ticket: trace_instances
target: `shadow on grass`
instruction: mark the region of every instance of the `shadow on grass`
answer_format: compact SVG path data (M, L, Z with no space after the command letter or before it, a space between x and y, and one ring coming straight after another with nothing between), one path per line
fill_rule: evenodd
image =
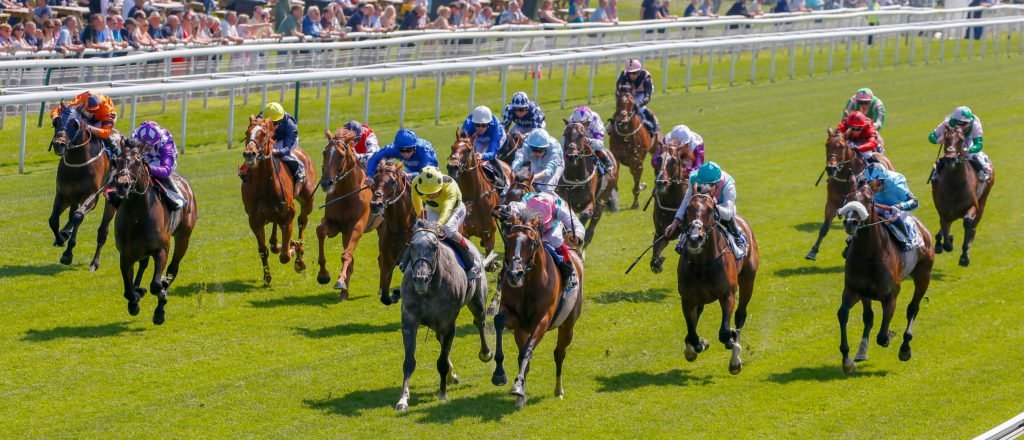
M316 329L302 328L295 328L296 333L309 338L318 339L349 335L388 333L396 332L401 330L401 325L398 321L393 323L383 324L349 323Z
M500 421L506 416L516 412L515 397L508 394L507 390L508 386L503 386L500 391L495 391L469 397L455 397L463 390L448 388L449 401L441 404L432 406L416 412L418 414L422 413L424 417L418 418L417 423L444 424L450 424L458 419L465 418L477 419L488 422L495 422ZM527 402L528 406L544 400L550 395L545 394L541 395L530 395ZM410 406L414 411L416 402L410 400Z
M846 375L842 370L841 363L837 362L833 365L824 365L816 367L797 367L788 372L771 374L767 379L773 383L785 384L798 381L816 381L821 382L860 377L886 377L889 371L868 371L858 370L851 375Z
M793 224L793 228L801 232L819 232L822 225L822 221L816 221L814 222L807 222L794 225ZM841 230L842 228L842 223L834 220L830 226L830 231Z
M841 265L836 266L825 267L817 266L802 266L798 267L781 269L774 272L775 275L781 277L790 277L800 275L832 274L839 273L844 273L845 267Z
M401 392L401 387L393 387L374 390L366 390L354 391L341 397L333 397L329 395L324 399L306 399L302 402L310 409L322 411L327 413L353 417L361 416L363 411L385 408L392 408L397 402ZM432 393L419 393L411 392L410 399L410 406L414 405L420 400Z
M262 288L262 284L255 281L229 280L230 281L206 282L195 282L187 285L174 287L175 296L191 296L201 293L227 293L232 294L245 293Z
M289 296L271 299L250 301L250 305L255 308L271 308L291 306L311 306L326 307L329 305L337 303L337 294L321 295L311 295Z
M626 292L606 292L589 299L592 301L601 304L611 304L623 302L640 303L659 303L668 298L670 291L664 288L637 290Z
M31 276L40 275L51 276L72 269L72 267L60 264L43 264L39 265L10 265L0 266L0 278L14 277L19 276Z
M129 327L130 322L120 322L108 324L92 326L63 326L45 330L40 330L30 329L20 338L24 341L37 342L51 341L58 339L69 339L73 338L84 339L100 338L117 336L124 333L132 333L145 331L141 328L134 329Z
M678 369L674 369L664 373L652 373L640 371L629 372L612 376L596 377L601 386L597 392L616 392L629 391L648 386L676 386L699 385L707 385L712 383L711 376L697 377Z

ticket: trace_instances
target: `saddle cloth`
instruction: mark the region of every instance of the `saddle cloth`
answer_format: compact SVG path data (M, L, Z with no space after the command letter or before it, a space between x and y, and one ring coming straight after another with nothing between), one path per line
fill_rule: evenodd
M885 227L889 232L894 240L899 244L901 251L908 252L924 246L924 242L916 225L915 217L906 213L901 213L900 218L895 221L884 223Z
M562 289L559 295L555 313L553 319L549 325L549 329L557 328L568 318L571 313L579 295L581 295L582 283L578 281L576 287L570 290ZM563 260L551 246L545 243L545 248L552 256L556 263L560 264ZM572 269L575 271L575 267Z

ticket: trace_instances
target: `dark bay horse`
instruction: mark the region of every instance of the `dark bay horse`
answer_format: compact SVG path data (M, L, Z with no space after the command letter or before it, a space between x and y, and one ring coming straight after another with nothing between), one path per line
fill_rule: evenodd
M108 181L110 162L104 150L103 141L90 134L77 108L67 106L62 102L59 116L54 120L54 133L50 146L56 155L61 157L57 168L55 197L49 221L49 225L54 235L53 245L58 247L67 246L60 259L61 264L70 265L73 259L73 250L77 243L77 233L86 213L95 208L97 199ZM115 208L110 203L105 203L102 221L97 233L97 246L94 257L90 265L90 271L95 271L99 265L100 254L107 238L109 224L114 215ZM60 214L70 208L69 219L65 226L58 230Z
M611 127L608 131L609 149L622 166L629 168L634 182L633 189L634 201L630 208L635 209L639 208L639 195L647 185L641 181L646 154L653 148L651 135L643 123L643 118L635 104L632 92L627 90L616 95L616 108L615 113L610 123ZM615 167L615 180L618 181L620 167Z
M452 146L452 152L447 165L448 174L458 183L466 210L466 214L462 229L463 235L479 237L486 258L493 254L497 231L497 225L491 213L501 200L501 194L483 167L483 162L473 145L475 135L469 138L457 130L455 141ZM494 171L503 173L506 182L511 180L511 170L505 163L499 162L502 168ZM497 270L498 262L494 261L486 267L488 271Z
M498 159L507 164L513 163L517 151L521 148L525 140L524 135L514 130L509 130L507 133L506 142L501 147L498 153Z
M528 166L524 166L514 174L507 189L501 199L501 205L506 205L511 202L516 201L522 201L525 195L535 191L532 172Z
M846 195L853 191L853 176L861 174L866 166L864 161L849 145L843 134L830 127L827 130L827 139L825 143L826 163L824 173L828 174L827 187L827 195L824 214L824 220L816 242L805 258L809 260L815 260L821 244L827 234L836 215L836 211L843 205ZM882 153L877 153L876 157L888 170L895 170L890 162Z
M986 183L980 182L974 169L967 161L968 150L964 146L964 134L959 126L954 129L947 130L942 141L944 155L936 161L937 178L932 187L932 195L940 220L940 229L935 237L935 253L949 252L953 251L953 236L949 233L951 224L957 220L963 219L964 236L959 265L966 267L970 264L969 249L974 239L978 224L982 218L989 193L995 182L995 174L994 169Z
M316 229L319 247L317 282L327 284L331 277L326 267L325 246L325 238L334 238L341 232L343 243L342 263L334 288L340 291L338 301L345 301L349 295L349 281L354 270L354 254L358 243L365 230L369 220L371 192L364 185L366 174L364 167L360 163L353 145L354 133L344 129L339 129L334 136L325 131L327 143L323 151L323 162L321 186L325 192L326 202L325 212L320 224Z
M886 348L894 334L889 328L903 280L913 276L915 291L907 310L907 324L899 354L899 360L908 361L911 357L912 328L919 310L919 305L928 288L935 257L929 232L919 220L914 219L924 241L924 246L904 253L882 223L886 223L877 213L872 188L868 185L857 185L837 214L842 218L845 230L852 237L845 267L845 283L841 305L837 313L841 332L840 350L843 358L843 371L850 375L856 368L855 361L867 360L868 341L874 317L870 301L876 300L882 303L883 319L875 342ZM851 308L859 301L863 306L863 321L865 325L859 349L854 359L850 359L846 328Z
M740 335L747 318L747 306L752 296L756 275L759 265L759 255L757 242L748 223L739 215L734 219L747 237L748 251L742 260L737 261L728 242L724 228L720 226L717 207L712 196L699 192L690 199L680 229L684 228L684 251L680 257L677 268L677 281L687 328L685 355L687 361L694 362L698 354L708 348L708 341L700 338L697 333L697 324L706 304L718 302L722 310L722 318L719 330L719 341L732 351L729 367L730 374L739 374L742 368ZM729 321L735 310L735 328L730 328Z
M506 385L507 379L503 364L504 356L502 344L504 328L511 329L519 350L518 363L519 370L510 393L516 396L516 406L521 409L527 401L526 379L533 353L547 331L558 328L558 339L554 353L556 373L555 397L563 398L564 393L562 383L562 368L567 348L572 340L575 324L582 311L583 264L577 252L570 252L579 278L580 291L573 303L559 304L565 281L559 275L555 260L544 247L536 218L513 219L503 228L505 248L503 274L500 278L500 308L494 318L497 352L495 356L496 366L491 382L497 386ZM556 322L558 312L569 306L568 314L561 323Z
M592 240L597 226L606 207L606 201L610 199L613 192L617 186L617 178L615 173L601 175L598 171L598 160L586 134L586 130L590 123L569 122L563 119L566 125L563 135L564 142L565 168L556 192L561 197L568 202L571 208L586 227L586 234L582 247L584 251ZM609 153L609 158L614 165L616 159Z
M140 312L139 300L147 291L139 286L151 258L153 265L153 276L150 283L150 292L158 297L158 303L153 316L153 323L159 325L164 323L168 289L177 276L180 263L189 246L190 237L198 218L196 201L190 185L182 176L175 174L171 176L186 203L177 212L173 210L157 188L158 184L151 177L139 145L128 141L114 171L114 182L117 194L121 198L115 219L115 242L120 255L120 267L124 289L124 296L128 301L128 311L133 317ZM168 265L168 256L172 236L174 240L173 254ZM133 271L138 262L138 272Z
M696 160L693 151L685 145L675 145L663 144L660 154L660 167L657 171L653 196L655 204L655 208L652 213L655 239L661 236L674 219L676 213L683 200L686 190L689 185L689 177L685 170ZM665 257L661 255L664 249L679 236L679 232L672 236L666 236L654 244L652 251L651 270L654 274L662 273Z
M417 218L414 209L411 194L411 186L405 177L400 162L381 161L374 175L370 205L371 215L375 217L382 217L381 223L377 228L378 242L379 294L381 303L389 305L399 300L400 294L397 289L389 294L393 271L412 235Z
M249 177L243 180L241 190L244 207L249 219L249 225L256 238L263 269L265 285L270 285L272 278L268 262L265 227L267 223L271 224L270 252L280 253L280 263L287 264L294 255L296 259L294 266L296 272L301 273L305 270L303 236L313 204L316 176L307 153L297 146L292 153L304 164L307 177L296 195L292 176L287 167L273 153L273 132L268 121L250 115L243 156L249 168ZM301 206L298 217L298 241L291 241L296 198ZM277 229L281 228L283 249L277 245Z
M481 347L477 357L483 362L488 362L494 357L486 339L484 329L485 317L484 310L487 298L487 279L482 276L471 281L467 280L465 272L458 263L455 253L450 247L441 244L445 232L434 224L421 220L416 223L409 247L409 265L401 286L402 306L402 332L405 354L403 369L404 376L401 394L395 410L408 410L410 378L416 366L415 353L418 327L422 325L434 331L441 348L436 364L440 379L438 399L442 401L447 399L446 388L448 383L459 383L450 359L450 353L456 331L456 322L462 307L468 307L473 316L473 322L479 333Z

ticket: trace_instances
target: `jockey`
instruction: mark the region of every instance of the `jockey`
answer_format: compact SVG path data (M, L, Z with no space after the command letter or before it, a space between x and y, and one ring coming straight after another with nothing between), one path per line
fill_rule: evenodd
M524 135L537 128L545 128L545 115L537 104L529 99L528 95L524 92L520 91L513 94L510 102L504 111L502 124L507 131L514 131Z
M731 236L730 244L737 260L742 259L747 252L747 240L736 222L737 211L735 182L733 178L721 169L714 161L703 163L696 171L690 173L690 182L681 204L676 213L673 222L664 230L664 237L670 237L675 233L684 220L687 208L696 188L699 192L708 194L715 198L718 212L719 223L724 226ZM677 252L681 252L686 237L683 233L676 248Z
M627 63L625 70L619 76L616 83L616 92L617 94L625 89L630 89L634 96L636 107L644 119L644 123L650 131L652 138L656 138L660 130L657 118L646 106L650 102L653 91L653 84L651 76L649 72L642 68L641 62L637 59L630 59Z
M873 125L876 131L880 131L884 123L886 113L883 102L877 97L873 93L871 89L865 87L858 90L849 100L844 110L844 119L852 112L859 111L873 121Z
M859 111L854 111L847 116L837 127L837 131L843 134L849 143L849 146L860 154L861 158L868 162L876 162L874 155L882 152L878 140L877 131L869 118Z
M571 123L578 122L586 124L587 137L589 138L589 144L602 165L601 173L605 174L613 172L613 164L604 146L605 128L601 118L595 111L586 106L579 106L574 110L569 119ZM562 142L565 143L565 138Z
M171 176L175 171L177 163L177 153L174 141L170 132L153 121L144 121L132 133L131 138L141 144L143 156L147 163L151 175L158 183L158 187L163 189L167 199L170 203L172 210L178 210L185 204L185 200L176 186Z
M295 180L296 193L299 186L305 179L304 166L293 153L294 149L298 146L298 128L294 117L286 113L281 105L276 102L270 102L256 118L264 118L271 121L271 127L274 131L273 136L275 143L273 147L273 154L286 164Z
M406 175L410 180L415 177L426 167L438 167L438 161L434 150L430 142L417 136L411 129L400 129L396 134L394 142L373 154L367 161L366 173L367 175L366 186L370 186L379 162L385 159L397 159L403 163Z
M358 160L365 165L367 160L380 149L377 137L373 130L367 125L354 120L345 123L344 128L352 132L356 135L354 148L357 154Z
M500 163L498 163L497 154L499 150L504 143L506 135L504 130L489 108L485 106L479 106L467 117L462 126L461 131L467 136L476 136L473 141L473 145L476 152L481 154L482 159L491 165L491 174L494 178L496 187L505 187L504 177Z
M415 212L418 218L426 207L426 219L439 225L445 232L443 238L460 257L466 268L467 278L471 280L480 277L480 270L476 262L475 254L470 248L470 244L459 232L466 215L466 208L462 200L461 192L456 182L451 177L444 175L436 166L425 166L413 182L412 200Z
M964 137L964 147L968 149L968 160L977 172L979 181L985 182L990 178L990 171L987 165L990 161L986 153L982 152L983 144L983 131L980 119L966 106L960 106L955 109L952 114L945 118L928 137L929 142L937 144L947 131L957 126L961 127ZM936 181L939 170L934 169L931 178L932 182Z
M540 192L554 193L564 171L563 151L561 145L544 129L538 129L531 132L525 139L525 147L517 151L511 168L513 173L517 172L520 168L529 163L535 184Z
M92 135L102 139L108 154L112 159L120 154L120 148L117 141L120 134L114 129L117 118L116 107L108 96L87 91L78 95L65 105L79 107L80 112L86 121L85 129ZM51 110L51 119L55 121L60 113L60 105Z
M684 168L684 171L687 175L697 170L704 162L705 151L704 142L701 136L691 130L685 125L680 124L674 127L664 139L665 145L680 146L685 146L693 152L694 158L693 162ZM660 170L661 164L661 152L660 149L652 156L652 164L655 170Z
M913 249L915 242L920 242L918 229L912 216L906 212L915 210L919 205L918 200L910 190L904 176L898 172L886 170L881 164L872 164L864 170L863 178L874 193L874 200L876 204L876 210L884 220L900 218L895 224L900 226L903 237L898 237L905 251Z
M510 202L506 209L499 210L499 217L505 218L513 214L521 217L528 212L540 219L539 231L545 247L554 259L565 282L565 291L570 291L578 285L578 281L569 252L569 248L564 239L564 230L571 232L574 245L578 245L582 242L586 232L584 226L577 217L570 210L567 203L554 193L542 192L526 193L523 202Z

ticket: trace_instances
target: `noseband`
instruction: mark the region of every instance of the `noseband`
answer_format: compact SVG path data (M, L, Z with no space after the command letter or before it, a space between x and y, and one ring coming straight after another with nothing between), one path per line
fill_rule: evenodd
M535 264L537 253L542 246L539 245L539 239L540 235L538 231L532 227L525 224L518 224L510 226L509 235L511 235L518 230L524 231L526 237L532 248L528 261L526 261L515 252L506 252L506 255L511 255L511 261L505 266L514 266L517 262L523 266L525 273L531 272L536 266Z

